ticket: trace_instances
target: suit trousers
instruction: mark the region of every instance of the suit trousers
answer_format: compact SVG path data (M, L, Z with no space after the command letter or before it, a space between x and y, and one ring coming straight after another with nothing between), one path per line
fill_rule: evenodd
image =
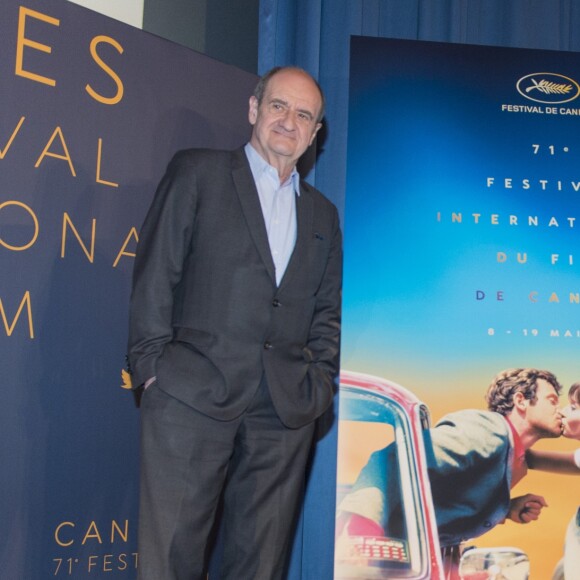
M248 409L239 417L230 421L220 421L209 417L165 393L160 385L153 384L144 393L141 404L141 486L139 528L139 580L200 580L206 577L208 546L220 500L223 496L223 553L220 579L225 580L275 580L284 578L288 555L303 497L306 466L313 441L314 423L298 429L289 429L282 424L273 407L267 384L263 378Z

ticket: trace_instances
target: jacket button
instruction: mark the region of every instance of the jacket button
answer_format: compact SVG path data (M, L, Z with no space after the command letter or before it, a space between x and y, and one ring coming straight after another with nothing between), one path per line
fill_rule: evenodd
M272 303L272 306L276 308L280 306L281 306L281 302L277 299L274 299Z
M273 348L273 345L269 342L265 342L264 345L263 344L265 350L269 350Z

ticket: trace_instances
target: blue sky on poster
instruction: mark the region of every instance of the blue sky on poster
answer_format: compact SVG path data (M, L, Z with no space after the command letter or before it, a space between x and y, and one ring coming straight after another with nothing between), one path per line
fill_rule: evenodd
M345 232L345 256L343 366L367 372L370 366L387 378L417 376L417 356L437 367L489 368L486 377L506 366L557 365L566 380L577 380L580 370L572 357L580 344L579 304L573 299L580 291L578 239L580 196L579 101L551 106L524 99L515 87L519 79L538 70L580 78L578 57L554 52L512 49L508 60L503 49L386 40L358 39L352 54Z

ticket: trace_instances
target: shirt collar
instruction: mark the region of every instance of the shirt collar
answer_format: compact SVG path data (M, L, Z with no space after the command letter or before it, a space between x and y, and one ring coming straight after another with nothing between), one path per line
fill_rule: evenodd
M273 178L279 179L277 171L274 167L267 163L265 159L260 155L252 145L248 142L244 148L255 181L258 181L261 176L265 173L269 174ZM294 168L287 182L291 181L294 190L299 197L300 194L300 177L296 168ZM286 184L278 184L282 186Z

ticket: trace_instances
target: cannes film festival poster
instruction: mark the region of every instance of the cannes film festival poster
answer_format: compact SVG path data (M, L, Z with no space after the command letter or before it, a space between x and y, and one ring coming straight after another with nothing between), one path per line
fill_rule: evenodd
M580 55L573 53L354 37L352 41L345 234L345 259L342 372L364 373L403 387L428 408L432 426L449 413L468 411L478 418L487 407L485 393L497 374L506 369L538 369L552 372L562 386L559 404L566 407L568 387L580 380L580 245ZM513 547L529 556L531 578L550 579L563 555L566 530L579 505L580 477L530 470L511 490L512 497L533 493L546 501L538 519L525 524L481 518L487 528L465 544L477 547ZM362 401L356 420L342 414L339 429L338 503L355 490L374 453L396 439L397 424ZM500 494L484 498L494 484L493 466L479 469L474 463L472 479L473 502L488 502L481 510L491 514L505 500ZM392 535L391 557L401 566L425 549ZM571 451L580 443L550 434L535 443L534 450ZM470 493L449 479L448 495ZM473 439L486 437L473 419ZM451 522L451 533L463 534L463 524ZM418 485L412 474L400 486L411 488ZM362 511L373 509L369 498Z

